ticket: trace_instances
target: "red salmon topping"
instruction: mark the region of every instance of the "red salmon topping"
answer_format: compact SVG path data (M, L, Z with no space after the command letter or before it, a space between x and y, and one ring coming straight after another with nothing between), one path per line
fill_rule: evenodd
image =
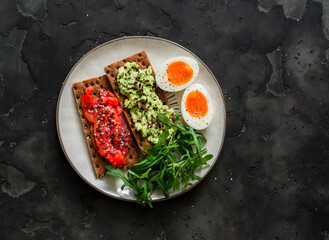
M89 87L85 89L81 101L84 113L88 120L93 126L93 139L98 153L105 158L115 167L121 168L125 166L125 156L132 141L131 134L128 125L118 101L115 95L110 91L103 89L100 90L100 98L92 97L93 87Z

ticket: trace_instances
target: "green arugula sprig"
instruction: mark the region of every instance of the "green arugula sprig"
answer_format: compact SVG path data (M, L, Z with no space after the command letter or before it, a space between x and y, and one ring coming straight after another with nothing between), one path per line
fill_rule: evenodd
M144 146L148 153L143 160L141 160L128 170L127 177L120 168L118 169L109 164L106 164L107 174L122 179L124 183L121 188L123 189L127 186L135 190L136 194L137 202L144 205L147 204L152 208L152 199L150 196L155 189L159 189L166 198L170 196L168 192L172 188L175 192L190 185L189 180L201 180L201 177L194 174L195 170L205 165L208 166L207 162L214 156L210 154L206 155L207 149L203 147L206 140L201 133L196 133L193 128L179 124L179 115L177 111L175 123L162 113L158 114L158 119L170 128L174 128L175 132L169 137L169 133L167 129L159 138L158 143L149 149Z

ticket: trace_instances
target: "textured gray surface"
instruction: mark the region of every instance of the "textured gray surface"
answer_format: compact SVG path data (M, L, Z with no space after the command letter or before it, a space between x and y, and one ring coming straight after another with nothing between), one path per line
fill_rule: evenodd
M0 239L329 239L329 179L328 175L329 165L329 81L328 1L323 0L310 1L302 0L283 1L275 0L165 1L161 3L153 1L80 1L2 0L0 10L0 99L2 103L0 109ZM88 51L100 44L118 37L131 35L146 35L162 37L179 43L193 51L207 64L217 77L225 95L228 116L225 144L218 163L199 186L178 198L155 204L153 209L112 199L102 195L83 182L67 162L58 141L55 122L56 102L62 83L72 66Z

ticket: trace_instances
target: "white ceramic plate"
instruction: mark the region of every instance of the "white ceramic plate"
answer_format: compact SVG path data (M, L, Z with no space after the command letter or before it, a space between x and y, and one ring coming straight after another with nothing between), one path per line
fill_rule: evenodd
M58 99L56 117L58 135L63 150L69 162L76 172L90 185L97 190L109 196L119 199L129 201L136 201L133 195L129 190L121 191L122 180L109 176L107 176L97 179L94 172L86 142L72 89L72 83L79 82L94 77L100 76L105 74L104 67L110 64L132 55L143 50L145 50L155 71L159 68L162 63L169 58L181 56L187 56L193 58L199 63L200 69L199 75L195 83L199 83L203 85L209 93L213 103L214 109L214 117L212 122L207 129L201 131L208 140L206 147L209 153L214 155L214 158L208 162L210 166L199 170L195 173L204 178L214 165L218 158L223 144L226 125L226 113L223 95L220 87L215 77L206 65L194 54L185 48L173 42L164 39L152 37L135 36L116 39L105 43L93 49L81 58L70 71L63 85ZM187 191L196 185L200 181L192 181L192 186L178 192L170 192L170 199ZM159 191L152 194L153 201L160 201L165 199ZM183 91L173 94L180 103Z

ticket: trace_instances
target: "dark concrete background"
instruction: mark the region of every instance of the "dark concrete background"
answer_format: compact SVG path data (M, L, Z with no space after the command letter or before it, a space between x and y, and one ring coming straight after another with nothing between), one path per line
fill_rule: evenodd
M329 158L329 1L323 0L273 0L169 1L87 0L81 1L11 0L0 0L0 102L0 239L281 239L329 239ZM188 48L195 53L207 64L217 77L225 95L228 119L225 143L218 162L208 176L193 190L175 199L155 204L153 209L112 199L101 194L86 184L74 171L64 156L57 137L55 121L56 103L62 83L72 66L87 52L96 46L109 40L129 35L145 35L161 37L174 41Z

